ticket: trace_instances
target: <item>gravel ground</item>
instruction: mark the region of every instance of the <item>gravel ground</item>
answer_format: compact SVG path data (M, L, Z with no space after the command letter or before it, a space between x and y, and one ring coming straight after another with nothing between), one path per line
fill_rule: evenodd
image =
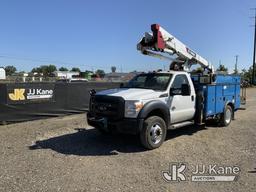
M235 119L229 127L223 128L208 125L205 129L187 127L168 132L167 139L161 147L155 150L146 151L141 147L137 137L133 136L108 136L102 135L86 124L85 114L76 115L0 126L0 191L72 191L172 191L217 191L255 191L256 185L256 117L256 89L248 89L247 109L238 111ZM239 166L241 170L237 182L192 182L190 178L186 181L168 183L162 179L162 170L168 170L170 162L186 162L188 166L200 164L208 165L212 164L234 166Z

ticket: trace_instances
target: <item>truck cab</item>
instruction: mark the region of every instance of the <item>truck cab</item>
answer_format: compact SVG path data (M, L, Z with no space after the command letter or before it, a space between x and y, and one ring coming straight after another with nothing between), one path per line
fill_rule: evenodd
M97 129L102 132L107 132L116 131L124 133L141 134L146 131L153 138L142 139L147 148L155 148L161 145L161 144L165 138L167 128L168 129L174 128L176 126L171 126L182 122L185 126L184 122L192 122L196 112L195 103L196 98L195 89L189 73L180 71L170 71L166 72L143 73L136 76L125 85L120 88L101 91L91 96L90 103L90 109L88 115L87 114L88 123ZM147 128L150 123L150 130L145 130L145 125ZM150 146L148 144L148 140L152 140ZM146 137L145 133L143 137Z

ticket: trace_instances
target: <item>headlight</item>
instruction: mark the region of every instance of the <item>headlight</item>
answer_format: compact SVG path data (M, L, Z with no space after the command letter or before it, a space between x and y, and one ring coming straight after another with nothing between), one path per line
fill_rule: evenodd
M136 118L139 112L142 108L143 107L143 103L140 101L134 100L136 101L125 101L125 117L132 118Z

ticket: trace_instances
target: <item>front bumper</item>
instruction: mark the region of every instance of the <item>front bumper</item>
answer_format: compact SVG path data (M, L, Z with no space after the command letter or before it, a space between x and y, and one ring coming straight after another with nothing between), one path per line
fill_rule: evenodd
M90 114L90 112L88 112L87 115L87 121L89 125L94 127L96 128L100 127L102 129L106 130L106 131L123 133L130 134L138 134L142 128L143 126L144 119L130 118L124 118L120 120L116 121L111 121L106 118L100 117L95 118L95 117Z

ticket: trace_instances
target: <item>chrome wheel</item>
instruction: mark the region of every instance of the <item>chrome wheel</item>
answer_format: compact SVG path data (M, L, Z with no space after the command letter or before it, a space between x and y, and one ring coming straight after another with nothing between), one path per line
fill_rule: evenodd
M157 144L161 142L163 134L162 128L158 125L160 124L153 124L155 125L151 126L149 134L150 138L152 142L152 143Z
M151 116L147 118L146 119L143 124L142 130L140 132L140 139L143 146L148 149L154 149L160 147L164 141L166 137L166 134L167 130L165 121L160 117L158 116Z
M225 120L226 124L229 124L231 122L232 114L232 110L231 112L230 108L227 108L226 112L225 110Z

